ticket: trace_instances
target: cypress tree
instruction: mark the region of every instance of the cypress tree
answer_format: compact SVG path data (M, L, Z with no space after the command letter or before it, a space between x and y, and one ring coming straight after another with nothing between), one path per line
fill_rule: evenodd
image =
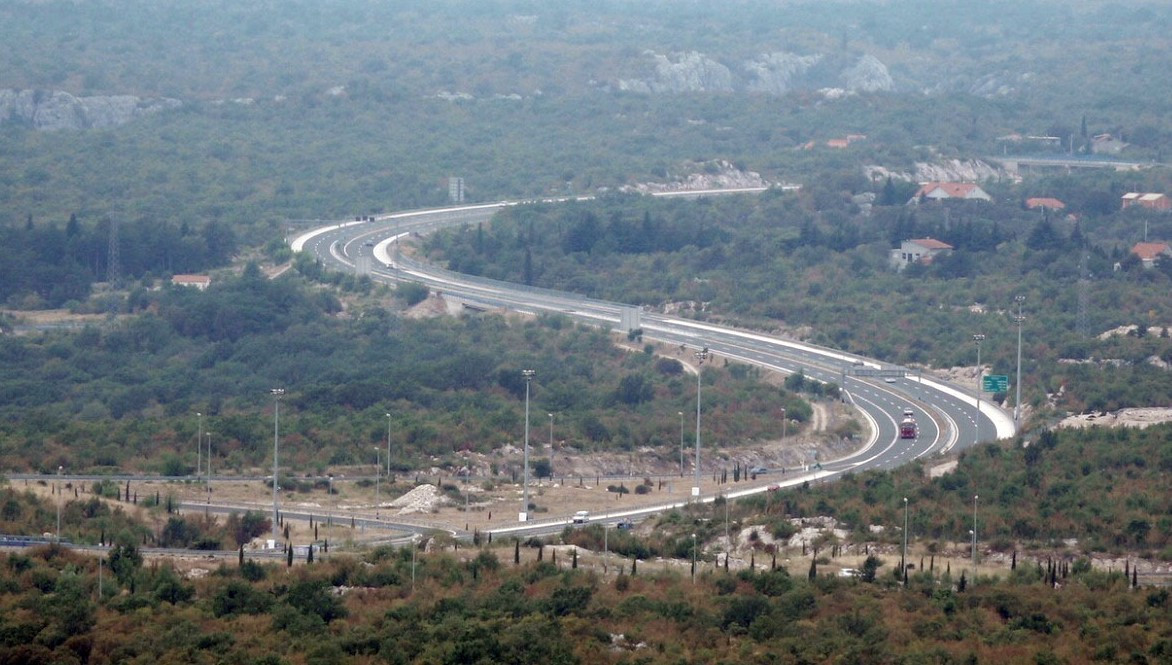
M238 554L238 565L243 565L244 561L244 555L243 544L240 544Z
M543 545L539 545L538 550L537 561L539 562L543 561L543 553L544 547Z
M578 553L576 547L572 552L572 569L578 569Z
M637 563L637 557L633 557L632 559L631 572L631 576L635 576L636 575Z
M812 558L810 566L808 573L808 579L812 581L816 578L817 574L817 569L816 558Z
M314 559L313 547L311 543L308 548L307 555L307 564L313 564Z
M286 554L287 552L287 567L291 567L293 564L293 549L291 545L287 545Z
M519 565L520 561L520 552L519 545L520 543L519 539L515 539L514 561L515 565Z

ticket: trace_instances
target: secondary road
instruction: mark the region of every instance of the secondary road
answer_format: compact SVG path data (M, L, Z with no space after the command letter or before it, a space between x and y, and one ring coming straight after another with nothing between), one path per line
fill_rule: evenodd
M349 272L363 272L381 282L415 281L475 308L505 308L528 313L552 312L611 329L618 329L623 318L638 317L644 337L683 347L688 352L705 347L713 354L786 373L799 371L816 380L841 384L843 394L870 426L867 438L856 452L837 460L819 460L818 466L775 483L783 486L827 479L846 472L893 468L933 454L962 449L979 441L1013 436L1016 430L1010 415L983 399L978 417L976 393L937 379L919 377L910 372L882 379L855 377L855 372L896 369L880 361L783 338L648 312L638 307L452 273L400 254L397 241L408 235L422 235L442 228L487 222L501 208L526 202L502 202L382 215L373 221L332 224L308 232L291 241L294 252L310 251L327 268ZM569 523L569 516L497 529L494 533L528 534L555 531ZM897 427L906 408L914 411L921 428L917 440L900 440ZM678 505L669 504L609 515L610 520L646 514ZM764 485L727 494L732 497L765 490ZM691 192L690 196L731 194L735 191Z

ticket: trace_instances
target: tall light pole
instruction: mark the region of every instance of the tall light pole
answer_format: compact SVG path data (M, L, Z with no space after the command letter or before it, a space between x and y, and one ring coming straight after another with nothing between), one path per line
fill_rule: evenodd
M692 496L698 499L700 496L700 459L701 437L701 401L702 367L703 363L709 356L708 348L706 347L694 353L697 360L697 399L695 449L695 474L694 485L692 489Z
M1017 352L1016 375L1016 389L1014 413L1014 418L1015 424L1020 429L1021 401L1021 360L1022 338L1022 325L1024 318L1021 313L1022 305L1025 299L1025 295L1019 295L1014 297L1018 307L1018 312L1015 318L1017 325Z
M212 432L206 433L207 441L207 477L206 490L209 504L210 502L210 496L211 490L210 485L210 481L212 473L212 467L211 463L212 457Z
M906 561L907 557L908 535L908 498L904 496L903 500L905 509L905 516L903 534L903 551L901 559L901 576L904 586L907 587L907 566Z
M379 485L380 483L381 467L380 452L377 446L375 447L376 453L376 495L375 499L376 515L377 520L379 517L380 499L380 489Z
M419 536L418 534L412 534L411 540L412 554L412 592L414 593L415 589L416 575L416 561L417 543Z
M550 426L549 431L550 467L550 480L552 485L554 471L553 473L554 453L554 437L553 433L554 423L554 413L548 413Z
M978 495L974 495L973 500L973 518L972 541L972 557L974 566L976 566L978 560L977 555L977 507Z
M58 480L56 489L57 493L56 518L56 535L55 540L58 544L60 541L61 511L61 497L63 490L63 486L61 480L63 470L63 466L59 465L57 472Z
M202 429L202 413L197 412L197 459L196 478L197 482L202 468L201 453L203 440Z
M985 338L985 334L975 334L971 337L976 344L978 369L976 399L976 415L975 424L974 445L979 443L980 423L981 396L983 376L983 368L981 364L981 344Z
M696 533L692 533L692 539L693 543L692 552L691 578L693 585L695 582L695 578L697 555L697 544L696 540L697 536Z
M786 437L787 423L786 409L784 407L780 407L782 418L783 429L782 436L783 444Z
M527 516L529 508L529 425L530 409L529 405L530 393L530 383L536 372L530 369L522 370L522 375L525 381L525 425L524 438L523 461L524 468L523 473L523 505L519 515L519 521L523 522L527 521Z
M682 411L678 411L680 426L680 448L679 471L680 477L682 478L684 471L684 415Z
M386 451L387 466L386 470L389 483L390 482L391 470L391 414L387 413L386 412L387 424Z
M280 400L286 391L282 388L274 388L270 391L274 399L275 410L274 411L274 459L272 483L273 510L272 521L272 532L274 543L278 540L278 486L279 460L278 456L279 450L279 408Z

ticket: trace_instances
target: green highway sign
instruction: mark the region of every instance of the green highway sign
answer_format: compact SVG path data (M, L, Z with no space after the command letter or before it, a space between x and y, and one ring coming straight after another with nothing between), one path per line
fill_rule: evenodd
M982 391L995 393L1008 391L1008 375L986 375L982 377Z

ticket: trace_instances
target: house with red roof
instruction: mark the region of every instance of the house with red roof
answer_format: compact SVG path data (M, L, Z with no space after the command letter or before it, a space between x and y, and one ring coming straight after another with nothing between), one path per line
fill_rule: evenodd
M171 281L172 285L190 287L200 290L205 290L210 286L211 280L210 276L206 275L184 274L173 275Z
M1141 261L1145 268L1150 268L1154 267L1157 261L1167 257L1172 257L1172 249L1167 242L1139 242L1131 249L1131 253L1136 255Z
M916 193L911 202L947 200L951 199L960 200L975 200L992 201L992 197L976 184L972 183L942 182L929 182L923 184Z
M900 247L891 251L891 263L896 269L901 269L913 263L930 263L938 256L950 254L954 248L949 244L933 238L922 238L920 239L911 239L902 241Z
M1044 209L1054 211L1058 211L1062 210L1066 207L1064 203L1056 198L1037 197L1027 198L1025 202L1026 208L1031 210L1040 209Z

